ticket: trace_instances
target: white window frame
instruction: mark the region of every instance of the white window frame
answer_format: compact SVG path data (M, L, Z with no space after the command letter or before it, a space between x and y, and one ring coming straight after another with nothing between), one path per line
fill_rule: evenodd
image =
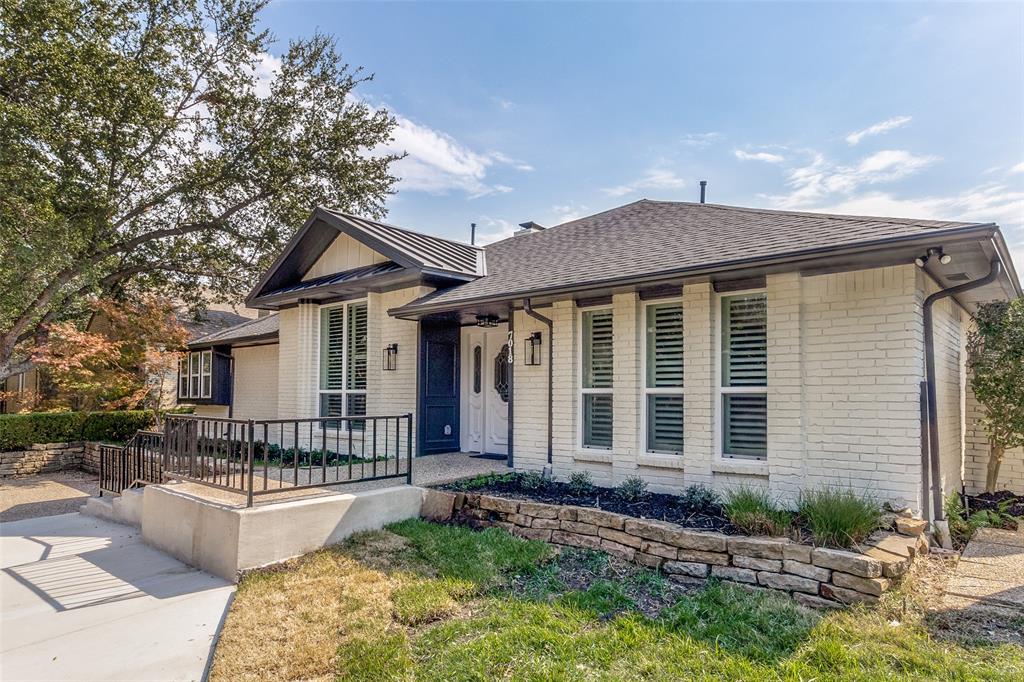
M730 297L759 294L763 294L767 300L767 288L754 288L741 290L715 293L712 320L714 331L714 353L715 389L714 422L714 448L719 458L732 461L763 462L767 461L767 456L738 455L724 452L724 396L730 394L739 394L743 395L760 394L768 395L767 379L765 386L728 387L723 385L722 350L722 330L723 324L722 299ZM765 334L770 349L770 340ZM768 353L766 349L766 363Z
M213 352L211 348L207 350L186 352L179 361L177 395L179 399L208 399L212 397L213 381ZM208 385L204 388L204 379L209 379ZM184 381L184 391L181 389Z
M678 453L650 450L649 445L648 422L649 418L648 395L668 395L684 397L684 420L685 418L685 405L684 386L676 387L651 388L647 386L648 359L647 342L648 329L647 320L648 307L669 304L678 304L682 307L684 299L680 296L655 299L642 300L640 319L641 327L641 363L642 405L641 412L640 451L646 454L671 457L684 455L682 451ZM686 331L684 319L684 354L683 363L684 385L686 370L685 345ZM684 430L684 452L685 450L685 428Z
M584 425L585 405L584 395L607 395L613 398L614 386L614 370L613 375L612 388L583 388L584 370L584 326L583 321L586 313L606 310L612 314L613 326L613 359L614 357L614 324L615 316L612 304L597 305L577 308L576 334L579 341L578 348L577 371L578 375L577 386L579 396L577 412L578 417L577 440L577 446L580 451L587 452L611 452L614 447L614 431L615 417L614 402L612 412L613 434L613 444L608 447L601 447L584 444L585 423Z
M317 416L323 419L322 410L322 395L342 395L342 416L366 416L364 415L348 415L348 395L368 395L370 355L369 343L370 309L368 298L360 298L320 306L317 315L317 331L316 335L317 343L316 354L317 366ZM323 331L321 327L323 319L323 311L336 308L344 308L342 324L342 389L321 389L322 355L322 343ZM349 343L349 307L360 304L366 305L367 323L367 386L363 389L347 389L349 355L348 348ZM368 405L368 400L363 402Z

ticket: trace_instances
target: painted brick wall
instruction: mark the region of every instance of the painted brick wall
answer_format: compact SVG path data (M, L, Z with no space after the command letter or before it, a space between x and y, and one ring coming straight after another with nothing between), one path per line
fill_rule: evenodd
M240 419L276 419L278 415L278 385L279 379L278 356L278 344L238 348L233 349L234 367L234 379L233 396L234 402L233 417Z
M514 442L515 464L519 469L540 471L547 467L547 415L549 354L548 347L549 333L545 324L528 315L523 311L516 311L514 319L514 331L516 354L514 368ZM541 365L525 366L525 341L533 332L540 332L542 336ZM554 319L554 308L544 308L537 311L541 315Z
M319 323L319 306L312 304L303 304L280 311L279 328L278 387L279 393L279 419L318 417L317 389L318 375L318 360L317 356Z

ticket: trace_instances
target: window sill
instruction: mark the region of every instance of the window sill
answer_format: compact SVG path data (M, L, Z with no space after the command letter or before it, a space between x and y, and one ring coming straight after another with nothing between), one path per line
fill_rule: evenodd
M718 457L712 463L712 469L713 473L741 474L761 476L768 476L770 471L767 460L753 460L729 459Z
M611 451L591 450L581 450L574 453L574 460L584 462L611 464L613 460L613 455Z
M684 468L684 459L682 455L670 455L646 453L637 456L637 465L645 467L681 470Z

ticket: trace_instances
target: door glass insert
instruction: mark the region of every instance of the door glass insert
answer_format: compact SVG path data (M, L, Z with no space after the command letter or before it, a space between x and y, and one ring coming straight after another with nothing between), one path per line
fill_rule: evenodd
M473 393L479 395L481 391L482 357L482 348L480 345L476 345L473 350Z
M509 399L509 365L508 361L509 353L509 344L504 344L494 360L495 389L501 398L503 402L508 403Z

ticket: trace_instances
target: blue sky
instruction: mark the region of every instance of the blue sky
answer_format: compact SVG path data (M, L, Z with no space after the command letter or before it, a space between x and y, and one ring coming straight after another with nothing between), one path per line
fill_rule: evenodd
M318 30L337 35L344 58L377 75L359 91L361 97L391 110L400 122L393 148L410 153L395 170L403 178L389 206L391 223L465 240L472 221L486 240L508 235L516 223L532 219L547 226L639 199L697 200L699 179L709 180L708 201L733 205L998 222L1003 227L1019 270L1024 270L1024 4L625 3L365 3L280 0L265 10L264 23L282 42Z

